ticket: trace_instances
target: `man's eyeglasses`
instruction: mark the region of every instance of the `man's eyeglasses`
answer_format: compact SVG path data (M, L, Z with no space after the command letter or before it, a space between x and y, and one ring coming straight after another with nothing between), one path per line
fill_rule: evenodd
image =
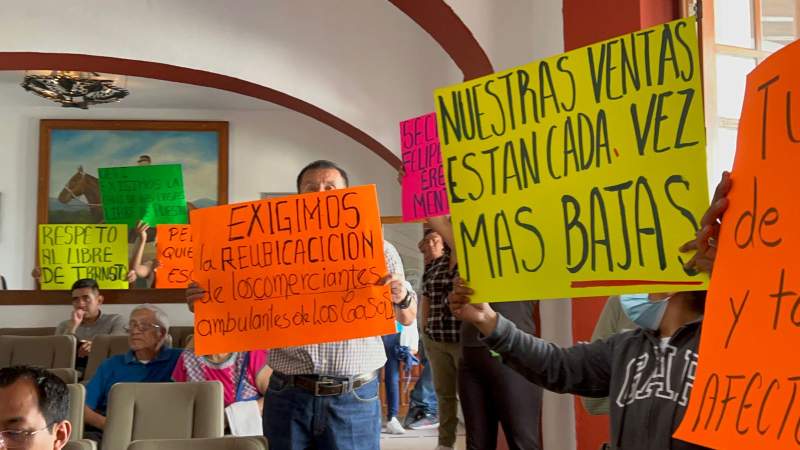
M26 448L35 435L51 428L52 424L51 425L47 425L43 428L34 431L12 430L8 430L0 431L0 449L22 449Z
M162 326L154 323L143 323L131 322L123 329L128 333L135 330L145 332L152 330L158 330L163 328Z

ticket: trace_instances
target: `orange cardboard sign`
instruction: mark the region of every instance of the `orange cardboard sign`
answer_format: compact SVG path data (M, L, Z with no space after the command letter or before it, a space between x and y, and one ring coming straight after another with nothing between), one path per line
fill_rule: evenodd
M160 265L156 279L156 288L185 288L192 281L193 261L193 245L190 225L166 225L158 224L156 233L157 239L156 243L158 259Z
M194 252L194 278L207 292L195 310L195 340L197 354L205 354L275 348L343 340L396 332L390 289L374 285L387 271L384 258L382 232L375 185L192 210L191 217Z
M728 208L723 218L716 263L711 281L699 351L698 367L688 408L675 437L709 447L725 449L797 449L800 445L800 366L797 356L800 345L800 227L800 208L797 201L797 169L800 164L800 71L795 64L800 58L800 42L795 42L771 56L749 74L740 125Z

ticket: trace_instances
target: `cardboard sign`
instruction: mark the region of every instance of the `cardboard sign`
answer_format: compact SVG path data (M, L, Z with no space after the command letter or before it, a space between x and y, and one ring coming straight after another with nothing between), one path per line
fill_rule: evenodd
M109 223L125 223L133 230L139 219L152 226L159 224L184 224L188 222L187 204L184 189L181 164L157 165L105 168L99 168L99 177L105 221Z
M395 332L395 317L389 288L374 285L386 272L381 224L375 187L372 185L194 210L191 216L194 251L194 278L207 292L195 309L195 341L198 354L222 353L336 341Z
M193 263L193 245L190 225L157 225L156 237L157 257L160 265L156 279L156 288L185 288L192 281Z
M94 278L102 289L128 289L127 275L128 271L127 227L123 225L52 224L40 224L38 231L39 265L41 272L41 288L45 290L70 290L73 283L81 278Z
M800 163L800 71L796 66L800 53L800 43L795 42L766 59L748 76L743 110L740 118L738 139L728 208L722 220L717 256L707 301L699 352L699 363L688 408L675 437L715 448L738 449L797 449L800 444L800 369L797 356L800 345L800 266L796 263L800 250L800 208L797 201L797 168Z
M436 125L436 116L434 112L426 115L400 122L402 158L405 175L402 180L402 198L403 220L407 222L449 214L442 161Z
M469 279L476 292L475 301L501 301L703 289L708 279L682 268L689 255L680 255L679 246L693 237L708 203L702 94L695 20L688 19L667 23L454 86L435 90L436 113L461 275Z

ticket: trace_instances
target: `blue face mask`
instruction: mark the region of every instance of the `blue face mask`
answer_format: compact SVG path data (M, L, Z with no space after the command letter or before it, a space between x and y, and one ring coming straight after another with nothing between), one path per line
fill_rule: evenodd
M620 300L621 306L626 315L635 323L643 329L650 330L657 330L662 320L668 304L669 297L661 300L654 301L650 301L648 294L633 294L631 295L624 295L620 296Z

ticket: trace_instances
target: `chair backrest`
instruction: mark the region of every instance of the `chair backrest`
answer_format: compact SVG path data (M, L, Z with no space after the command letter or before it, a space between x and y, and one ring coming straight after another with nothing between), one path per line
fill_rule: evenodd
M72 442L82 438L84 429L84 409L86 393L85 387L81 384L72 383L74 384L68 384L68 389L70 401L68 418L72 425L72 433L70 439Z
M92 347L83 376L84 382L88 382L95 373L97 369L104 360L115 355L127 353L129 349L128 335L97 335L92 341ZM168 334L165 346L172 347L172 336Z
M263 437L231 437L200 439L181 439L159 440L141 440L131 443L127 450L268 450L268 445L267 440Z
M36 327L34 328L0 328L0 335L32 336L51 336L55 334L55 327Z
M55 375L67 384L78 383L79 374L76 369L64 368L52 368L47 370Z
M150 439L180 439L222 437L224 430L224 408L222 383L217 382L204 382L200 383L118 383L111 388L107 412L107 421L104 431L103 450L126 450L131 441Z
M93 441L85 439L82 439L73 441L71 439L63 448L63 450L97 450L97 444Z
M92 341L92 347L88 359L87 365L84 374L84 380L90 380L99 366L105 359L118 354L124 354L129 350L128 335L96 335Z
M185 348L187 343L188 338L193 335L194 331L194 326L173 326L169 328L169 333L172 338L172 346L178 348Z
M0 336L0 367L7 367L15 365L28 365L41 367L46 369L55 368L75 368L76 342L75 337L70 335L54 336Z

